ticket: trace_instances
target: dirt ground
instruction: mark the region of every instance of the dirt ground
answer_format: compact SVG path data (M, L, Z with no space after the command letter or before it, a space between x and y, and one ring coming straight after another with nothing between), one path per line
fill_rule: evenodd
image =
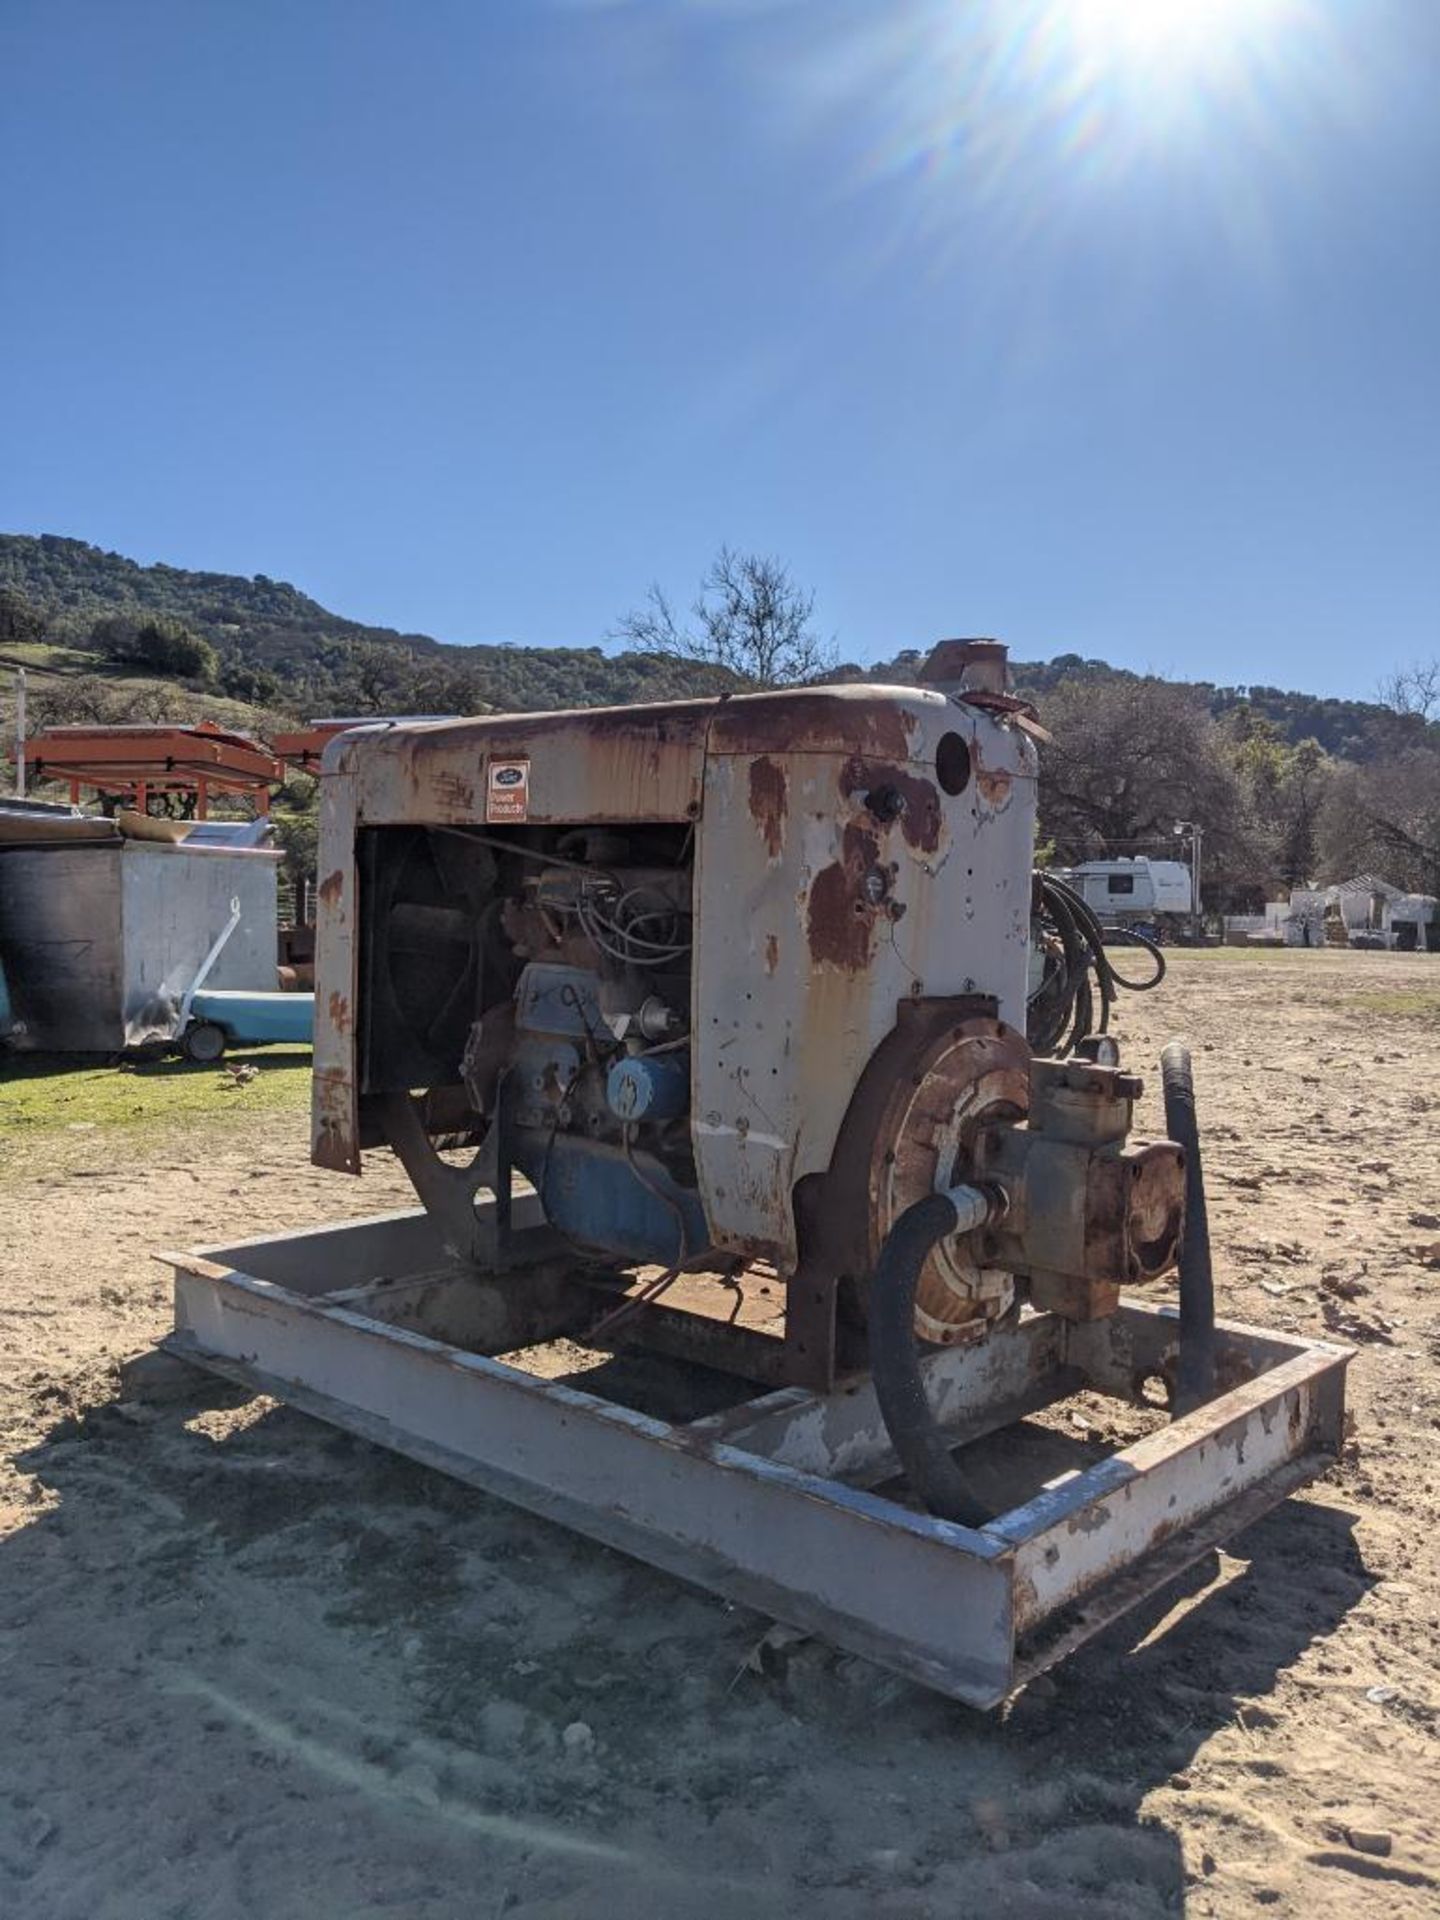
M1242 1535L1198 1585L1107 1633L1000 1715L983 1718L810 1641L774 1676L745 1667L766 1622L291 1412L210 1386L172 1405L116 1399L115 1362L166 1330L168 1278L150 1252L381 1210L408 1197L383 1158L356 1184L309 1169L300 1099L246 1112L246 1089L169 1129L7 1127L0 1090L0 1913L15 1920L436 1920L887 1916L889 1920L1250 1914L1428 1916L1440 1912L1440 1549L1440 961L1422 955L1181 953L1161 991L1122 1007L1127 1060L1148 1073L1145 1124L1159 1132L1157 1052L1173 1033L1195 1045L1222 1310L1233 1318L1352 1339L1353 1444L1332 1476Z

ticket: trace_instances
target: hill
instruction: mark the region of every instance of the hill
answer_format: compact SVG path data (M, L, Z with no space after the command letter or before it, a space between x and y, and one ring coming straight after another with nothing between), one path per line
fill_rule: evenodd
M211 643L219 657L218 690L245 703L292 713L391 711L531 710L682 697L724 690L739 683L718 669L642 652L607 653L598 646L551 648L446 644L428 635L377 626L334 613L287 582L139 563L72 538L0 533L0 585L32 610L37 624L27 633L0 631L0 647L26 638L79 649L90 648L97 623L118 618L176 620ZM1311 738L1335 758L1365 763L1394 743L1394 715L1378 703L1325 698L1266 686L1222 686L1199 681L1190 685L1217 720L1243 707L1271 724L1280 740L1293 746ZM1015 683L1041 702L1059 686L1081 682L1140 680L1142 676L1069 652L1048 661L1015 661ZM833 677L876 684L913 682L924 652L909 648L874 666L845 665Z
M211 719L266 738L287 721L326 714L510 712L683 697L741 687L735 674L652 651L454 645L341 617L285 582L141 565L71 539L0 534L0 758L14 734L12 665L31 669L27 725ZM1281 689L1170 682L1067 652L1047 661L1013 661L1016 685L1036 700L1055 737L1041 758L1039 809L1044 857L1069 862L1101 852L1173 851L1176 820L1204 826L1206 904L1214 910L1254 912L1280 888L1372 868L1409 890L1440 893L1440 724L1369 702L1326 699ZM292 875L311 872L316 825L314 783L298 775L277 797L276 818ZM828 678L873 684L914 682L924 654L909 648L883 663L838 665Z
M1217 721L1247 708L1249 717L1270 723L1281 741L1292 747L1312 739L1333 758L1365 763L1394 747L1396 723L1395 711L1379 703L1318 696L1261 685L1229 686L1200 681L1172 683L1190 688ZM1069 652L1047 662L1011 660L1015 686L1041 706L1059 687L1087 683L1141 683L1150 677ZM908 649L871 668L843 668L845 676L880 684L905 683L913 679L924 655ZM1430 727L1431 740L1440 739L1440 727ZM1415 732L1424 732L1423 724L1416 722Z
M292 713L519 710L682 697L727 689L737 683L717 670L642 653L607 654L600 647L550 648L444 644L431 636L367 624L333 613L292 585L260 574L250 578L137 562L77 540L53 535L0 534L0 586L35 617L27 632L0 632L0 647L26 640L79 649L91 647L99 623L118 619L176 621L208 641L219 657L218 686L234 697Z
M149 567L78 540L59 536L0 534L0 585L9 585L45 615L49 640L82 645L99 619L126 614L175 618L210 641L222 655L242 648L251 664L297 667L327 640L369 641L418 653L437 653L440 644L427 636L374 627L333 614L293 586L259 574L252 578L184 569L158 563Z

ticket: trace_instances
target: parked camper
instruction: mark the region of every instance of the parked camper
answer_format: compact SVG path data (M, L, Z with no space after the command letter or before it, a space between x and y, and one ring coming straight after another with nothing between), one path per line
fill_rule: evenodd
M1056 876L1079 893L1103 924L1159 930L1190 915L1192 907L1191 869L1184 862L1142 857L1090 861L1068 868L1055 869Z

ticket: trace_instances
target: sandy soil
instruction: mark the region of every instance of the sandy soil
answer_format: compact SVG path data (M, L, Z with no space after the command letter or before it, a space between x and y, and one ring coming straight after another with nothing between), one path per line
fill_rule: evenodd
M810 1641L767 1678L744 1665L766 1623L281 1408L208 1388L170 1405L117 1400L113 1363L165 1330L167 1280L148 1252L385 1208L404 1196L392 1167L353 1185L308 1169L301 1118L245 1117L117 1156L112 1136L64 1130L0 1166L0 1409L7 1445L0 1491L0 1913L18 1920L310 1920L781 1916L1032 1917L1440 1913L1438 1453L1440 1394L1440 964L1430 958L1322 954L1180 956L1162 992L1124 1006L1128 1059L1149 1068L1172 1032L1196 1045L1223 1307L1232 1317L1353 1337L1354 1444L1333 1476L1235 1541L1213 1585L1110 1631L1000 1716L978 1717Z

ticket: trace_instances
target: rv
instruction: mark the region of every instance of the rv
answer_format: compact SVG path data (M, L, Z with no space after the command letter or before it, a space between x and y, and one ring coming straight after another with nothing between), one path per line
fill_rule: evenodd
M1134 858L1096 859L1071 867L1052 870L1057 877L1079 893L1103 925L1140 926L1159 929L1192 913L1191 869L1184 862L1139 856Z

